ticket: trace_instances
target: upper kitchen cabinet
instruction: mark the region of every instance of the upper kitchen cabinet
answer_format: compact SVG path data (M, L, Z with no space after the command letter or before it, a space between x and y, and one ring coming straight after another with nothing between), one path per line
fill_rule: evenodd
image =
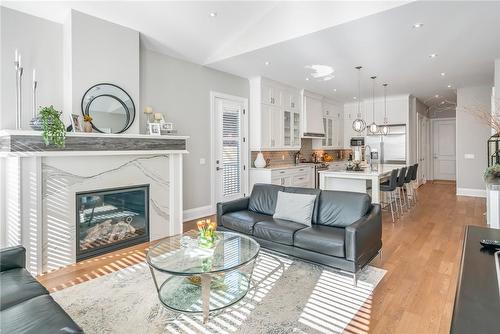
M302 89L302 137L311 138L325 138L325 130L323 126L323 113L322 96L317 94L312 93Z
M321 139L313 139L313 149L341 149L344 145L343 106L334 101L323 99L322 105L323 113L322 119L325 136Z
M301 118L300 95L298 90L292 87L261 77L250 79L250 149L254 151L291 150L300 150Z

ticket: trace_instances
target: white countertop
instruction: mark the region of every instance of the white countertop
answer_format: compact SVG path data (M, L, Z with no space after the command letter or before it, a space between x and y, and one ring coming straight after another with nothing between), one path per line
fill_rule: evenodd
M328 170L323 170L318 172L328 177L341 177L346 178L353 177L351 178L374 177L379 177L386 174L390 173L394 169L403 168L406 165L398 164L377 164L378 168L375 170L370 170L370 167L366 167L363 171L347 171L344 166L340 168L335 166L331 166Z
M272 170L291 169L309 167L313 167L316 165L313 163L300 163L298 164L293 164L273 165L268 167L260 168L255 167L251 167L251 169L260 170ZM346 161L334 161L330 162L327 162L328 165L332 167L333 166L342 166L345 170Z

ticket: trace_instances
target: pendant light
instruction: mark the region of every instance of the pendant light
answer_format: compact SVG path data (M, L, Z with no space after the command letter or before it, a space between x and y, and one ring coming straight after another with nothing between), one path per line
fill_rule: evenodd
M379 130L377 125L375 122L375 82L376 76L372 76L371 78L373 82L372 93L372 113L373 121L369 126L369 132L373 134L376 134L378 131Z
M381 131L384 136L389 134L389 130L387 114L387 88L388 84L386 83L383 84L384 88L384 124L381 130Z
M366 129L366 124L364 120L362 119L361 110L361 72L362 66L356 66L358 67L354 67L358 70L358 91L357 100L358 104L357 109L357 116L355 120L353 121L352 126L353 130L359 133L360 133Z

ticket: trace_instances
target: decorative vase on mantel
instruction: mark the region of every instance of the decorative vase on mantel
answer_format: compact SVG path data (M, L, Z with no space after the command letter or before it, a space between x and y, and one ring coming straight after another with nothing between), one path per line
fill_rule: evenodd
M266 162L261 151L257 155L256 160L255 158L254 164L256 168L262 168L266 167Z
M91 133L93 129L92 130L92 125L91 120L92 122L92 117L89 115L84 115L83 130L83 131L87 133Z

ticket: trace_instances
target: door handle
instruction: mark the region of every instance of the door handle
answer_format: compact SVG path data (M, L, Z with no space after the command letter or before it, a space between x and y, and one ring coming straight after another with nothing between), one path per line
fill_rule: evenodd
M224 169L220 167L216 167L216 171L219 171Z

